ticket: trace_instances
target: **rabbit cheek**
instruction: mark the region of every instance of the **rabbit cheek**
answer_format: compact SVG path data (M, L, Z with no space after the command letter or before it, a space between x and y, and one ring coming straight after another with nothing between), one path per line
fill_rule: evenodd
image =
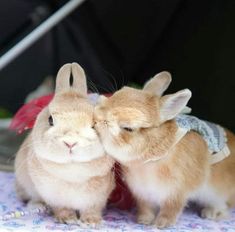
M109 141L116 137L119 133L119 131L106 123L107 122L98 122L95 127L96 130L98 134L103 142L105 141Z
M131 135L128 133L124 132L120 132L119 135L120 136L115 137L117 138L113 140L115 145L121 147L125 145L130 143L131 139Z
M77 145L78 148L81 147L79 148L86 147L92 144L93 141L88 140L90 139L83 138L79 138L78 147Z
M98 135L102 137L103 136L104 138L107 132L107 128L108 130L107 125L105 122L101 121L97 121L95 125L95 129L98 134Z

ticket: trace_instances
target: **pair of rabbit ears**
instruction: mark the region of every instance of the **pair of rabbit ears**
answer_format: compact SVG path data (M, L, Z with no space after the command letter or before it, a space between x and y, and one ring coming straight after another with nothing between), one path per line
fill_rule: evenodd
M56 94L63 91L70 90L71 88L77 92L81 95L86 96L87 94L87 85L85 73L84 71L79 64L75 63L69 63L64 65L63 65L58 72L56 80L56 85L55 92Z
M160 116L162 121L166 121L172 119L178 114L183 112L184 113L190 111L190 108L186 107L187 104L192 95L191 91L189 89L185 89L177 92L176 93L162 96L162 95L168 87L170 84L172 80L171 75L169 72L163 71L152 78L145 84L143 89L146 91L150 92L155 95L161 97L160 100Z

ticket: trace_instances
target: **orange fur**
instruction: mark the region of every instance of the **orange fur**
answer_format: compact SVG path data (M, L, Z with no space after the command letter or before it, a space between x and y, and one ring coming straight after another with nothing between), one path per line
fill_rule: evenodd
M228 143L231 153L229 157L214 165L210 165L210 156L207 145L201 136L195 132L188 132L177 144L177 127L174 120L163 120L167 118L171 118L186 105L191 95L189 90L182 91L178 92L174 95L168 95L163 97L155 95L154 90L158 93L162 93L165 89L161 90L158 86L167 86L162 82L167 80L162 77L160 85L155 77L154 81L149 81L145 90L139 90L125 87L116 93L111 97L100 102L95 111L96 127L107 153L113 157L123 165L124 177L126 181L137 201L138 209L137 220L141 223L148 224L153 222L159 228L166 227L174 224L189 199L198 202L203 205L202 216L207 218L216 220L227 216L227 205L232 205L234 202L233 198L235 195L235 136L231 132L227 131ZM151 206L159 206L160 210L155 220L153 218L154 210ZM132 132L124 130L123 125L132 128ZM168 103L174 98L171 105Z

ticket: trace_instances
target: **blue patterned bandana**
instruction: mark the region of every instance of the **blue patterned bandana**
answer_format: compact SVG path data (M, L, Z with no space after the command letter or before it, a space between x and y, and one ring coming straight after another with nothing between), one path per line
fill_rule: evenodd
M225 129L220 126L216 124L206 121L201 120L196 117L190 115L180 114L176 116L175 120L179 128L185 130L185 134L190 131L192 130L200 134L206 142L209 150L212 155L211 158L211 164L216 163L222 160L227 157L230 153L229 149L227 145L227 139Z

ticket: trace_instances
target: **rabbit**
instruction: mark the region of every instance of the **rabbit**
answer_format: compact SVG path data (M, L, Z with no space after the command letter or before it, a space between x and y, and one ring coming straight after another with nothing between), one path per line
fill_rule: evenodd
M190 131L183 135L176 124L175 118L185 107L191 97L191 91L187 89L182 90L175 93L162 96L172 80L169 72L162 72L151 79L145 84L142 90L126 87L114 93L110 98L102 97L95 109L95 128L99 135L107 153L117 161L121 163L125 180L136 200L137 208L137 222L143 224L152 224L159 228L163 228L173 226L177 221L178 217L189 201L197 202L202 208L201 213L201 217L216 220L228 217L228 209L233 206L235 199L235 137L233 133L226 129L227 139L227 145L231 152L229 156L221 161L212 165L210 161L211 154L205 141L199 133Z
M86 79L83 69L76 63L64 65L57 74L55 94L49 105L42 110L38 116L31 132L21 146L16 155L15 163L16 191L20 199L24 201L36 202L41 202L49 206L59 222L66 223L79 223L94 226L100 224L102 217L102 211L106 204L108 198L115 185L114 180L114 176L112 168L114 163L112 156L107 156L94 128L94 120L93 116L94 106L88 101ZM76 211L79 211L80 218L77 217Z

